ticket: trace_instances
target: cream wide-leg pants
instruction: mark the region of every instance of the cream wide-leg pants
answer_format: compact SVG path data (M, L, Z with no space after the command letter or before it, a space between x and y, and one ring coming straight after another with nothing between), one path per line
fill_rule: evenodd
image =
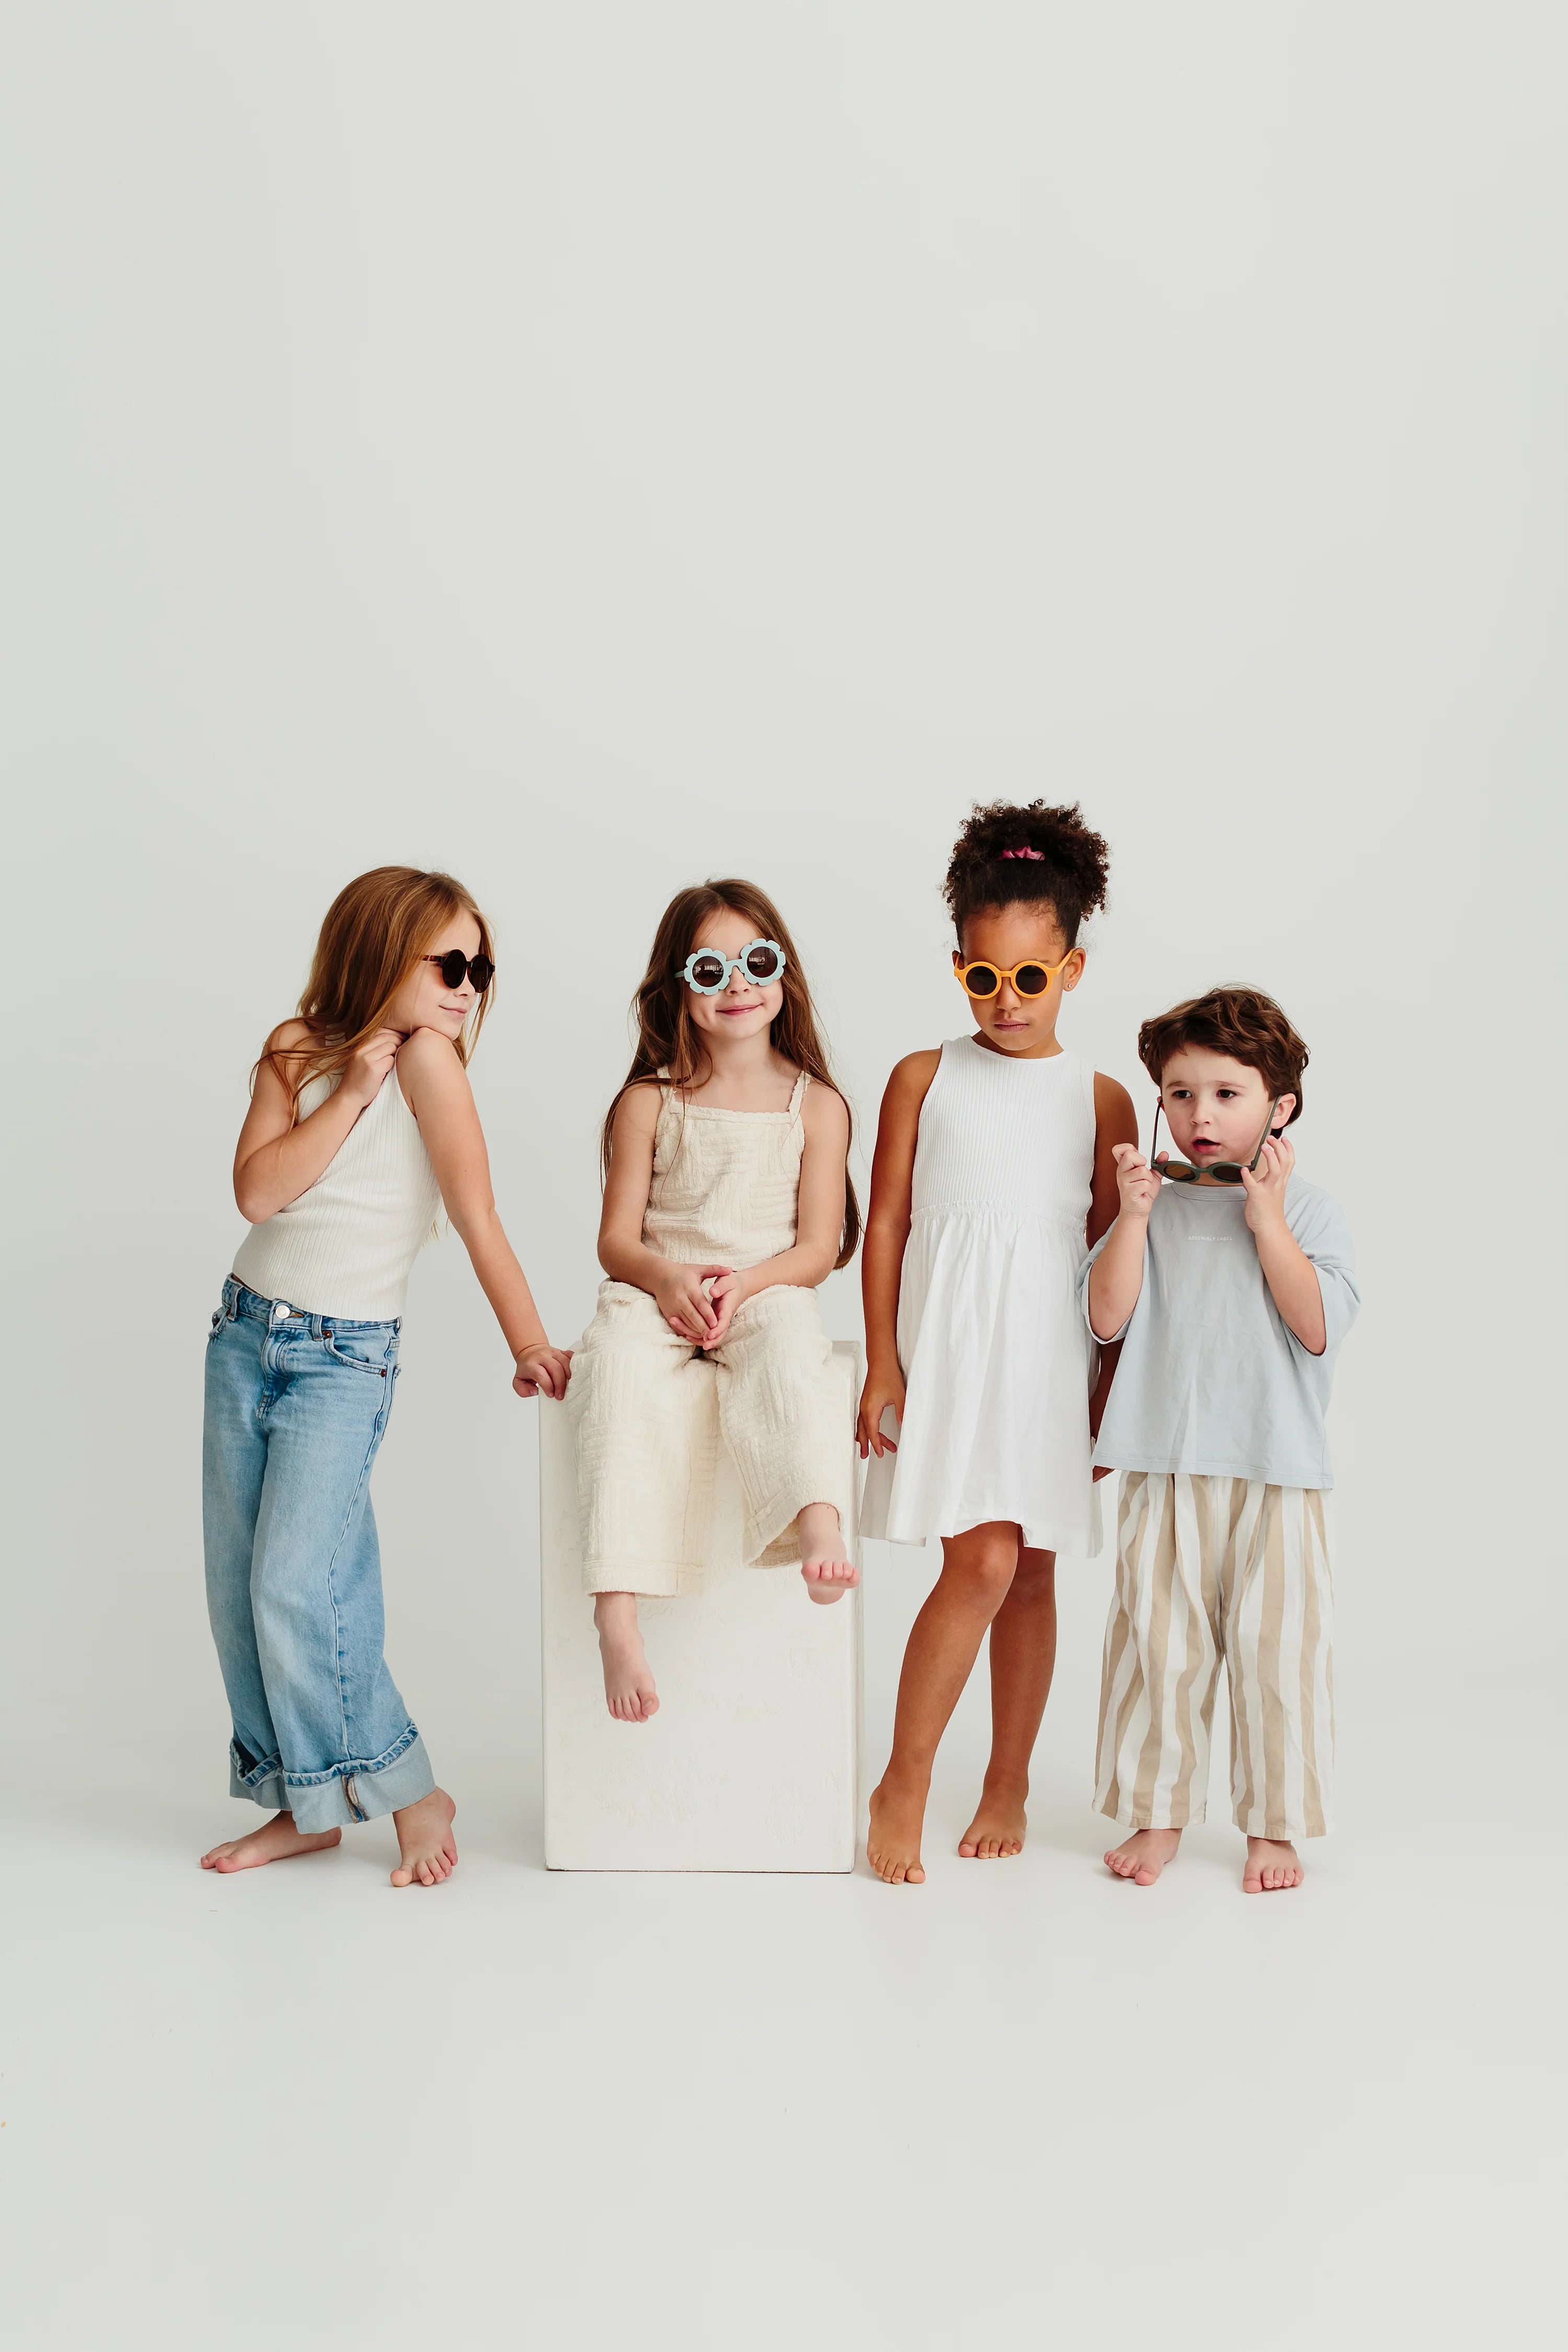
M1225 1660L1230 1693L1233 1807L1236 1825L1247 1834L1280 1840L1324 1834L1330 1827L1333 1746L1330 1528L1327 1494L1226 1476L1123 1472L1119 1497L1116 1586L1105 1642L1095 1806L1132 1828L1181 1828L1205 1819L1210 1732L1218 1666Z
M565 1402L575 1442L584 1587L671 1597L700 1578L707 1555L717 1448L721 1442L735 1465L742 1498L744 1562L763 1567L799 1563L796 1515L811 1502L831 1503L849 1527L852 1447L842 1385L814 1291L778 1285L742 1303L721 1346L708 1354L671 1332L650 1293L607 1280L601 1286L597 1311L574 1357Z

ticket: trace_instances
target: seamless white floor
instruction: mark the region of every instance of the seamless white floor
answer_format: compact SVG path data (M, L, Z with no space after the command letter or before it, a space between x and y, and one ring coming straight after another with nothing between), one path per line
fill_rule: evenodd
M1460 1690L1439 1676L1379 1728L1365 1675L1342 1675L1343 1829L1320 1847L1299 1895L1244 1899L1235 1833L1212 1821L1153 1891L1119 1886L1096 1864L1105 1837L1083 1800L1102 1570L1086 1568L1067 1600L1059 1690L1047 1721L1028 1850L1016 1864L962 1864L952 1852L984 1751L982 1711L970 1703L942 1755L924 1889L892 1892L870 1879L563 1875L542 1868L533 1708L524 1694L504 1764L489 1724L447 1722L440 1765L460 1799L461 1868L445 1890L392 1892L388 1827L369 1826L336 1853L218 1883L195 1866L200 1847L230 1826L214 1743L184 1727L51 1743L13 1759L5 1848L12 1955L1 2148L10 2235L5 2294L25 2352L100 2344L331 2347L398 2340L464 2347L664 2345L743 2352L1010 2352L1013 2347L1422 2347L1535 2342L1552 2294L1562 2081L1539 2040L1560 1971L1549 1868L1518 1795L1561 1774L1562 1758L1527 1725L1477 1749L1464 1730L1499 1696L1479 1659ZM885 1747L896 1655L918 1585L871 1546L872 1757Z

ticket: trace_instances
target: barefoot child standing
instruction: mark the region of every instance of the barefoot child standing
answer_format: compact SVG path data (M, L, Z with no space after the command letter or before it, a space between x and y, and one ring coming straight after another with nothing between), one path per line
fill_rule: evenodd
M1116 1584L1105 1645L1096 1807L1134 1832L1104 1858L1118 1876L1150 1885L1175 1853L1184 1826L1204 1819L1215 1680L1223 1656L1230 1691L1234 1820L1247 1836L1246 1892L1291 1889L1305 1875L1292 1840L1328 1831L1332 1763L1331 1602L1328 1490L1332 1485L1324 1425L1336 1352L1359 1307L1349 1231L1335 1202L1297 1176L1284 1129L1300 1116L1307 1049L1274 1001L1254 990L1226 986L1142 1024L1138 1043L1180 1157L1144 1158L1134 1144L1117 1150L1120 1213L1081 1278L1089 1327L1102 1342L1125 1341L1096 1449L1096 1464L1120 1470Z
M1029 1760L1051 1682L1056 1643L1055 1554L1090 1549L1092 1352L1075 1289L1086 1247L1110 1226L1116 1202L1115 1149L1136 1139L1127 1091L1065 1050L1056 1035L1059 1013L1085 969L1079 926L1106 898L1107 846L1074 807L977 807L954 847L944 888L956 929L955 974L967 992L978 1033L900 1061L887 1086L876 1151L863 1273L868 1370L858 1423L860 1451L879 1457L868 1477L866 1531L909 1543L942 1537L943 1568L911 1631L900 1681L892 1757L871 1802L868 1860L887 1883L920 1883L921 1823L936 1748L989 1628L993 1742L979 1808L959 1847L963 1855L992 1859L1022 1850ZM883 1430L889 1411L898 1421L897 1444Z
M272 1032L259 1063L235 1160L235 1197L251 1224L212 1321L206 1356L203 1504L208 1608L232 1716L231 1792L271 1811L268 1824L203 1856L205 1867L226 1874L339 1843L342 1825L391 1812L401 1846L393 1885L437 1885L456 1864L452 1801L436 1785L424 1745L385 1665L379 1550L367 1486L392 1406L406 1278L444 1202L513 1353L519 1393L563 1392L570 1358L550 1346L493 1206L485 1146L466 1072L493 975L489 932L468 894L447 876L392 866L363 874L345 887L325 917L300 1014Z
M680 890L663 914L637 1002L639 1037L630 1072L606 1115L599 1307L577 1353L566 1402L575 1438L584 1581L594 1599L608 1708L618 1721L645 1723L659 1706L638 1623L637 1595L676 1595L704 1563L715 1446L721 1437L740 1477L747 1561L762 1567L799 1563L810 1599L832 1603L858 1580L843 1536L849 1502L849 1431L814 1290L858 1245L859 1212L847 1174L849 1110L832 1083L800 962L776 908L752 884L726 879Z

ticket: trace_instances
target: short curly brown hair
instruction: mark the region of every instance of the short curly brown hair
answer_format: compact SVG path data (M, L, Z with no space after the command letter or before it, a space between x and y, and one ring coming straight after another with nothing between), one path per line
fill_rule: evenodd
M942 890L963 948L965 921L982 909L1018 903L1048 903L1053 909L1068 948L1074 947L1082 919L1105 903L1110 851L1103 837L1088 828L1078 804L1054 806L1038 800L1027 804L975 804L954 845Z
M1271 1096L1295 1095L1295 1105L1285 1124L1291 1124L1302 1113L1302 1073L1309 1059L1308 1048L1275 1000L1258 990L1239 983L1217 987L1141 1024L1138 1038L1139 1058L1158 1087L1167 1062L1186 1047L1196 1047L1220 1054L1258 1072Z

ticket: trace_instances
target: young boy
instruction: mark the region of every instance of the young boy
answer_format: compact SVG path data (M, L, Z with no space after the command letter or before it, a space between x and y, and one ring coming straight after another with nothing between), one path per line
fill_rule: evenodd
M1300 1116L1307 1048L1273 1000L1247 988L1221 987L1142 1024L1138 1052L1159 1090L1175 1156L1118 1147L1119 1215L1080 1275L1080 1296L1096 1339L1124 1343L1093 1459L1120 1471L1116 1584L1104 1654L1096 1807L1134 1832L1104 1858L1115 1874L1149 1886L1176 1853L1183 1827L1204 1819L1214 1690L1222 1654L1231 1693L1233 1818L1247 1838L1245 1892L1292 1889L1305 1875L1292 1840L1328 1831L1332 1763L1331 1599L1327 1492L1332 1483L1323 1426L1336 1351L1359 1307L1349 1231L1335 1202L1294 1174L1295 1153L1283 1130Z

